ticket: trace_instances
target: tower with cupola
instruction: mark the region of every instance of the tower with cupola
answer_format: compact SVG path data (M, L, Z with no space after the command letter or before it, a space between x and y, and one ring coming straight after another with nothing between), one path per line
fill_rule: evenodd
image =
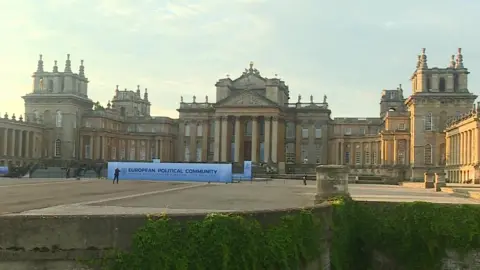
M462 50L458 48L457 55L452 55L446 68L429 67L427 60L426 50L422 49L421 53L417 58L416 68L411 77L412 87L412 95L406 99L405 104L410 114L410 130L411 134L410 147L411 180L416 181L423 181L424 173L430 171L430 172L443 171L446 161L449 158L446 154L445 135L444 131L446 122L448 118L464 113L472 109L473 104L477 96L469 92L468 85L468 70L464 66Z
M74 73L72 69L70 56L68 53L63 71L60 71L56 59L51 71L44 70L44 58L40 55L37 65L37 70L32 74L33 82L32 91L23 97L25 106L25 116L31 120L44 125L46 129L46 137L45 147L42 151L45 157L59 160L59 163L78 158L78 131L81 125L81 119L83 112L92 108L93 102L88 97L88 79L85 75L85 69L83 59L80 62L78 73Z

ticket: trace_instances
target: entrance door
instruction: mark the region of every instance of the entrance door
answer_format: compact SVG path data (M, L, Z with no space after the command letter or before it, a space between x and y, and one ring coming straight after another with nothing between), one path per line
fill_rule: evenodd
M251 151L251 141L245 141L244 144L244 149L243 147L244 153L244 161L251 161L252 154Z

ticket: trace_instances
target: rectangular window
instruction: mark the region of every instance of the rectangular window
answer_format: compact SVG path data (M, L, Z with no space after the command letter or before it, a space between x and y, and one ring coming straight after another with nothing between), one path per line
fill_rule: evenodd
M315 138L322 138L322 129L320 128L316 128L315 131Z
M432 115L433 114L429 113L425 116L424 121L424 127L425 131L431 131L432 129Z
M302 163L308 163L308 150L307 145L301 145L301 157Z
M215 130L215 121L210 121L209 127L210 126L209 136L210 138L214 138Z
M344 133L346 135L351 135L351 128L345 128Z
M376 151L373 151L372 156L372 164L376 165L377 163L377 155Z
M302 128L302 138L308 138L309 129L307 128Z
M365 164L370 164L371 162L370 157L370 153L367 149L365 152Z
M190 137L190 126L188 123L186 124L185 125L184 135L188 137L189 135Z
M347 151L345 153L345 164L349 164L350 162L350 153L351 152Z
M400 130L405 130L405 123L399 123L398 128Z
M288 122L287 125L287 138L292 139L290 138L295 138L295 124L292 122Z
M365 135L366 133L366 129L362 127L361 129L360 127L359 134L361 135Z

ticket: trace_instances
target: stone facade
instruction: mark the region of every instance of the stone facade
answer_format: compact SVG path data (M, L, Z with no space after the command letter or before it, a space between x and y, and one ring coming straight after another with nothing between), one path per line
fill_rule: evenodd
M464 67L461 49L454 55L446 68L429 67L424 48L417 60L416 69L411 77L412 93L406 98L401 85L395 89L381 91L379 118L332 118L326 95L319 103L312 96L306 101L300 96L292 102L289 86L279 78L266 78L251 64L237 79L223 78L216 82L216 99L210 103L207 95L201 102L195 97L189 102L181 98L178 119L151 116L147 88L142 95L139 85L136 91L115 89L114 97L104 108L88 98L88 84L82 60L78 74L72 72L70 58L66 60L64 72L59 72L56 61L52 72L44 71L42 57L38 62L37 71L33 74L34 82L33 92L24 96L25 104L25 122L4 119L3 127L9 145L14 129L16 134L34 132L39 139L40 147L27 153L36 153L38 158L60 160L148 160L159 158L164 161L181 162L226 162L241 163L245 160L277 166L282 173L289 166L324 164L348 165L352 174L360 176L377 175L403 180L423 181L425 171L433 173L443 171L448 158L445 131L447 119L471 111L476 96L468 91L468 70ZM24 162L31 156L14 154L7 145L0 161ZM15 145L19 140L19 135L15 135ZM27 147L34 147L30 139Z
M480 149L479 145L480 135L480 102L470 110L470 111L450 119L449 120L446 130L446 173L450 182L455 183L469 183L480 184Z

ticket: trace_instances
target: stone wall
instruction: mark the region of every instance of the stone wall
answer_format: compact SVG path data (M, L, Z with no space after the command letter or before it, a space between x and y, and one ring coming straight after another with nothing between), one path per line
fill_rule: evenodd
M147 221L147 217L143 215L129 215L125 216L113 215L106 216L4 216L0 218L0 270L82 270L87 269L80 261L99 257L108 250L113 248L126 249L130 247L132 236ZM275 224L286 214L296 212L300 209L285 209L283 210L249 212L241 214L252 216L264 225ZM318 260L310 263L305 270L330 269L328 257L329 247L327 239L318 239L325 243L326 254L319 254ZM320 206L312 209L315 214L323 219L330 219L332 209L328 206ZM190 215L171 215L168 217L182 222L205 218L203 214L194 214Z

